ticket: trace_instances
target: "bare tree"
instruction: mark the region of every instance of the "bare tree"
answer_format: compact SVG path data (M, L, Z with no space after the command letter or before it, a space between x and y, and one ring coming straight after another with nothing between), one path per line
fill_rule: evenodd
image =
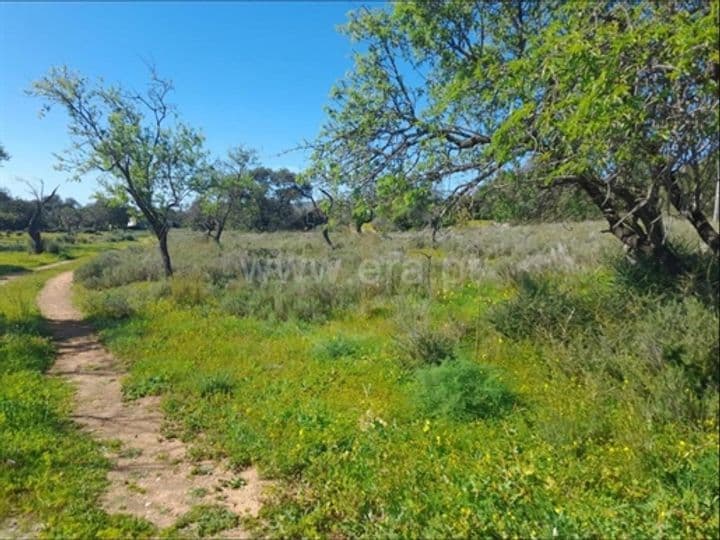
M29 189L33 197L33 210L27 225L27 232L31 239L33 252L38 255L44 251L44 245L41 234L43 219L48 203L51 201L57 192L59 186L55 187L49 195L44 195L44 181L40 180L40 185L38 186L26 180L21 180Z

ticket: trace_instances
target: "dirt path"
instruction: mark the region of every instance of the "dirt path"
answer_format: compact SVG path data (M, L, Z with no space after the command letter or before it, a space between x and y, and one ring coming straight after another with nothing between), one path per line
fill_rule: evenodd
M104 349L88 324L82 321L82 315L73 305L71 299L72 272L65 272L49 280L37 298L43 316L49 321L58 350L58 356L50 373L67 378L76 388L76 400L73 418L97 438L120 441L123 447L113 456L115 464L109 474L110 486L102 501L106 511L129 513L142 517L162 527L171 525L195 504L220 504L240 515L247 513L256 515L260 508L263 483L252 468L239 473L231 472L225 464L206 461L193 463L186 457L186 445L178 440L165 439L161 433L162 415L157 398L145 398L131 402L123 402L120 381L120 367L111 354ZM223 537L247 537L241 528L219 533Z

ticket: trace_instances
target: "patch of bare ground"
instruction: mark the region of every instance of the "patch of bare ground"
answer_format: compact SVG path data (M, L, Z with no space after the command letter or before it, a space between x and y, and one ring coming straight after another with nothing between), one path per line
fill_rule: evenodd
M113 466L108 476L110 485L102 500L103 508L110 513L127 513L146 519L161 528L170 526L197 504L220 504L235 514L256 516L261 506L262 494L265 484L253 467L238 473L230 469L226 462L193 461L188 457L186 445L179 440L162 437L161 430L163 418L157 397L149 397L130 402L123 401L120 380L122 373L119 362L102 346L94 332L71 302L72 272L65 272L49 280L39 295L38 302L43 316L48 320L57 348L57 358L50 374L67 378L76 388L73 418L96 438L106 441L112 449ZM247 532L241 528L220 532L221 537L248 537Z

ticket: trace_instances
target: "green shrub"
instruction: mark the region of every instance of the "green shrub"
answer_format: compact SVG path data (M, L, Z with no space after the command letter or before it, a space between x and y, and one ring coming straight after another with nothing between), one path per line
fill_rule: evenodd
M597 328L595 316L592 309L585 300L562 291L552 282L542 277L536 277L523 273L516 280L519 291L515 297L500 304L491 310L489 317L495 328L505 336L516 339L531 337L552 337L563 341L570 338L572 334L578 331L595 332Z
M512 407L516 400L512 392L487 368L468 360L460 359L435 366L423 368L416 373L416 382L414 388L415 398L424 414L429 417L445 417L460 421L495 418L504 414Z
M117 320L128 318L135 314L135 310L128 300L127 293L123 291L116 291L106 291L96 294L90 295L85 302L85 307L88 315L96 319Z
M101 289L115 287L135 282L160 279L164 274L158 257L154 256L144 249L131 248L123 251L110 251L102 253L77 269L75 275L79 282L88 289Z
M329 359L333 360L345 357L351 357L358 353L360 349L358 342L345 336L334 336L331 339L317 343L313 349L313 356L320 359Z
M452 360L456 358L456 345L460 338L461 333L459 328L451 322L441 326L437 326L432 322L429 311L429 304L425 303L418 307L413 304L399 306L396 320L399 328L394 340L400 354L401 364L410 368L419 366L438 365L447 360Z
M44 242L44 248L47 253L54 254L56 255L61 253L63 249L63 245L59 241L53 240L48 240Z

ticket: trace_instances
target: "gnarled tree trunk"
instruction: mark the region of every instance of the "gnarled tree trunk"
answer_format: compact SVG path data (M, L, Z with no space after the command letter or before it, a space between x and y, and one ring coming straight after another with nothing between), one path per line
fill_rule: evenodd
M158 239L160 252L163 264L164 273L166 277L170 277L173 275L173 271L168 246L168 226L162 226L154 231Z

